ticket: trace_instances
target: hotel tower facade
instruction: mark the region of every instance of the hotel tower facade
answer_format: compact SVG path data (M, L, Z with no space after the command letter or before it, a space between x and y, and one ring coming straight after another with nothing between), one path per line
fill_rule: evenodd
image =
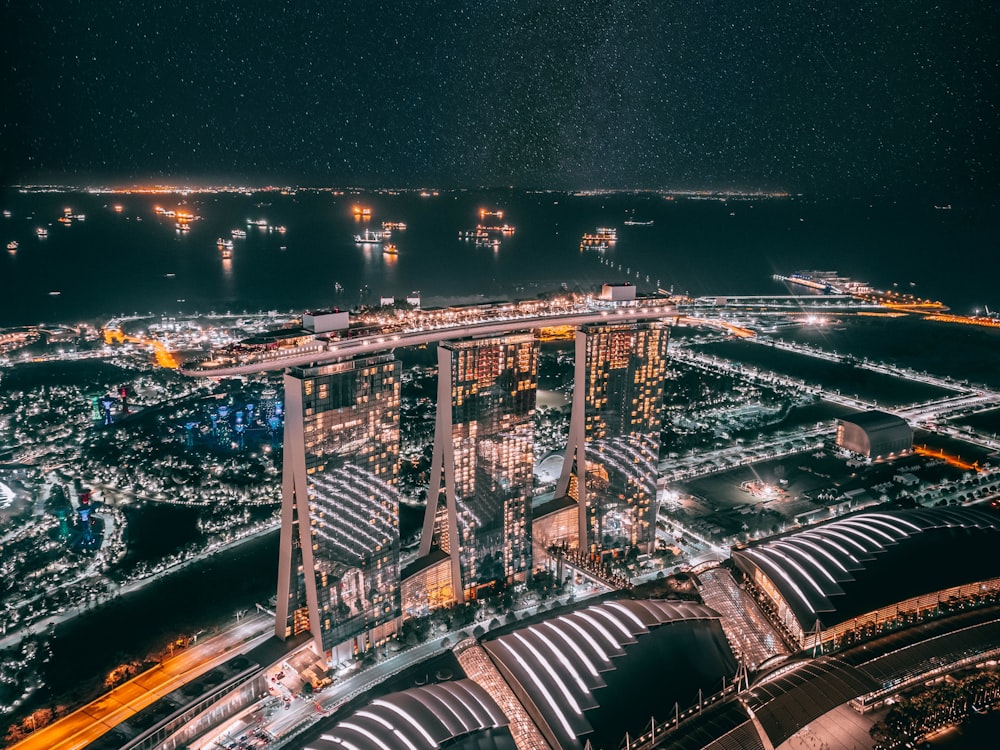
M387 353L310 368L291 368L284 377L286 410L276 635L283 639L310 631L317 652L336 662L380 644L395 632L395 621L399 613L399 496L398 492L400 391L401 364Z
M652 550L655 540L657 459L659 455L668 331L663 323L591 324L580 328L576 335L575 380L571 422L566 456L555 494L572 496L577 502L580 550L595 558L625 554L635 548L641 554Z
M532 333L523 333L443 344L438 349L438 407L428 500L420 550L423 557L431 552L432 544L449 556L455 600L475 599L483 589L524 579L531 571L531 504L534 458L534 420L537 386L538 342Z

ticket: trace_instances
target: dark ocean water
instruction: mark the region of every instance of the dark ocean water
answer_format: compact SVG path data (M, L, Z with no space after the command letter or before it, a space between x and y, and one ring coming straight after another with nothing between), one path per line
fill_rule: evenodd
M345 307L420 290L425 306L460 300L524 298L565 284L586 289L604 281L631 281L647 292L659 285L696 295L783 292L771 275L805 269L830 269L888 290L893 288L944 301L959 313L1000 304L994 273L1000 266L1000 212L994 204L957 204L950 210L936 210L930 203L792 198L769 200L668 200L652 195L583 196L505 191L447 192L425 199L416 194L278 193L162 195L24 194L9 189L0 193L0 208L11 211L11 218L0 218L0 241L20 243L16 254L0 250L0 325L75 321L122 313L295 309L324 305ZM354 204L372 208L374 229L384 221L404 221L409 228L393 235L400 252L395 258L355 245L353 235L364 227L351 214ZM496 252L457 239L458 231L475 227L479 207L501 208L517 230ZM579 251L580 236L600 225L617 226L620 241L605 255L615 266L602 265L596 251ZM187 233L176 232L173 219L155 216L153 206L190 211L201 216ZM232 228L247 228L248 238L236 241L232 261L223 262L215 238L229 236ZM245 226L249 217L288 227L285 235ZM66 207L87 217L66 227L56 222ZM627 218L655 221L653 226L624 226ZM48 239L36 238L35 227L47 227Z

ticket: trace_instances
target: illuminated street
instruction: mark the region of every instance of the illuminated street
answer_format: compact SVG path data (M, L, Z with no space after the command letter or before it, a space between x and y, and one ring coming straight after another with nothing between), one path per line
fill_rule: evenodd
M231 658L236 654L249 650L271 638L274 620L267 615L255 614L224 632L184 649L180 649L160 665L115 688L97 700L33 734L15 746L19 750L74 750L92 742L131 716L174 690Z

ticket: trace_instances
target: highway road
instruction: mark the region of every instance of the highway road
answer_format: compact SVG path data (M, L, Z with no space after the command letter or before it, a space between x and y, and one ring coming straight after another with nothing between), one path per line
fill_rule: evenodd
M266 641L273 633L273 618L261 613L245 619L237 625L198 644L179 651L160 665L137 676L96 700L35 733L13 746L12 750L78 750L93 742L128 718L174 690L216 667L238 654L249 650Z

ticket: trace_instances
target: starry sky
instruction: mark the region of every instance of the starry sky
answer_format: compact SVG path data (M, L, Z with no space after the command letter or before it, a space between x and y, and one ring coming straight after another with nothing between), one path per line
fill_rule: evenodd
M1000 153L1000 6L990 0L905 0L749 2L745 0L474 0L470 1L202 0L1 0L0 182L232 182L331 185L475 187L489 184L547 188L713 188L776 189L817 194L881 194L893 191L997 193Z

